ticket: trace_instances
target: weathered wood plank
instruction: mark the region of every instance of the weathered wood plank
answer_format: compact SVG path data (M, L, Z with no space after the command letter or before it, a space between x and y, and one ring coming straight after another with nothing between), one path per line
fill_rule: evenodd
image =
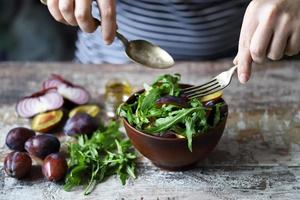
M230 113L226 129L220 143L210 157L197 165L195 169L183 172L169 172L158 169L145 159L140 159L138 180L130 181L125 187L121 186L117 177L112 177L106 182L99 185L94 193L87 197L83 197L80 189L68 193L63 191L61 186L47 182L40 178L33 181L18 181L8 177L2 171L0 175L0 199L84 199L208 199L300 199L300 86L300 61L271 63L255 67L253 78L246 86L241 85L234 79L232 84L225 92L225 96L230 108ZM21 125L28 125L26 120L18 119L14 113L14 104L18 98L36 91L42 79L53 73L58 73L87 87L92 93L93 97L97 100L100 93L103 93L104 86L108 79L116 77L126 79L137 88L144 82L151 82L157 74L170 73L181 73L183 82L197 84L207 80L232 65L229 61L221 61L217 62L207 62L179 63L172 69L162 71L146 69L136 65L115 66L111 65L81 65L70 63L0 63L0 70L0 167L3 163L3 157L8 150L4 144L6 133L13 127Z
M299 199L300 187L299 181L300 173L299 167L203 167L198 167L192 170L184 172L167 172L154 167L149 163L144 163L139 165L139 178L134 181L129 181L126 186L121 186L117 177L110 178L104 183L99 185L93 193L84 199L146 199L201 199L229 199L292 199L296 200ZM4 199L11 200L20 198L25 199L83 199L82 191L78 190L70 192L64 192L59 185L41 180L37 180L27 183L6 177L4 185L0 193L0 199Z

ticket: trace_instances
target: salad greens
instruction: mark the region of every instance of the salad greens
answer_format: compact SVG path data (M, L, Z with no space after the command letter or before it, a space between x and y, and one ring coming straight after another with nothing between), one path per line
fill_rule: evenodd
M131 151L131 144L129 140L124 138L122 134L119 130L119 125L115 122L112 121L107 127L102 126L95 132L91 138L89 138L85 135L79 135L77 143L68 143L68 146L70 157L68 164L70 170L66 177L64 188L67 191L71 190L73 187L81 185L86 185L84 193L86 195L92 192L97 183L104 181L108 176L118 174L123 186L129 177L136 178L135 171L135 164L136 154Z
M179 84L180 78L180 74L171 75L167 74L158 77L151 86L144 84L145 93L137 94L137 101L130 103L125 103L120 106L117 113L122 117L126 118L129 123L130 124L140 130L149 134L160 135L165 132L170 131L187 138L188 143L188 147L192 152L192 139L195 134L200 134L206 131L213 126L215 126L220 120L220 103L216 104L216 111L213 125L209 125L207 121L207 112L212 109L204 107L201 101L197 99L188 100L188 99L181 96ZM156 103L165 97L170 100L160 106ZM181 103L184 99L185 104ZM175 101L179 101L179 103L175 103Z

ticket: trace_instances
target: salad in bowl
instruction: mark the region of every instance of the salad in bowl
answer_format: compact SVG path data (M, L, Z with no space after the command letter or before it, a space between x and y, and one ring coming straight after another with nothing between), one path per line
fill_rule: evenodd
M124 103L118 108L118 113L124 120L124 124L127 134L138 151L157 165L166 168L174 169L189 165L205 157L217 144L223 132L228 114L228 107L226 103L222 98L222 93L220 92L201 98L190 99L181 93L181 88L189 87L192 85L180 84L180 74L171 75L167 74L158 77L151 85L144 84L144 89L135 93Z

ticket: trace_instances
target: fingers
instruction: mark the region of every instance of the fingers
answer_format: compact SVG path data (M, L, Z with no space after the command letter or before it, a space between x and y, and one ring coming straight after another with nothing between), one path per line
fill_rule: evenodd
M239 53L238 71L238 75L239 81L243 84L244 84L250 79L251 73L251 68L252 60L251 56L250 51L241 51L243 52Z
M115 37L116 31L116 15L115 4L115 0L98 0L98 2L101 14L101 19L102 35L103 39L106 44L111 44L113 41Z
M47 3L49 11L51 14L57 21L75 26L79 25L82 30L86 32L94 32L97 28L98 24L93 18L91 12L91 0L48 0ZM116 17L115 0L98 0L101 16L102 31L103 39L106 44L111 44L115 37L117 27L116 22Z
M289 37L290 33L289 18L284 16L282 16L278 23L278 24L275 28L275 30L269 49L267 56L269 59L274 60L278 60L282 58L284 54L285 48L286 50L287 41Z
M257 20L253 20L255 17L252 15L254 14L253 9L247 9L247 10L244 17L240 35L238 55L236 61L238 61L238 77L240 82L244 84L245 83L249 80L251 73L251 69L252 59L250 51L250 45L251 39L256 29L258 23Z
M47 6L50 13L54 18L56 21L64 23L67 23L64 19L59 9L59 8L58 4L59 0L48 0L47 2Z
M289 37L287 45L285 52L286 55L290 56L297 55L300 51L300 28L297 29L299 30L294 30L292 35Z
M97 24L93 19L91 12L91 0L48 0L47 2L48 8L52 16L58 21L66 24L75 26L79 25L79 26L83 31L88 32L94 32L97 28Z
M84 31L89 33L93 32L97 29L97 25L92 16L91 11L91 1L89 0L75 0L75 17L78 24L80 28Z
M74 0L59 0L58 6L61 13L63 17L67 23L73 26L77 26L77 22L74 13L75 6L74 3L75 3Z
M259 63L261 63L265 61L266 55L267 50L271 39L273 34L273 30L272 25L270 21L261 21L255 31L251 40L250 46L250 50L251 56L254 62Z

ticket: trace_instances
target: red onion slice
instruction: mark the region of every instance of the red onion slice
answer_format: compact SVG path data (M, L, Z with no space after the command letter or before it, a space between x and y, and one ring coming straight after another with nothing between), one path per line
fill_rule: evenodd
M43 89L46 89L56 87L58 92L65 98L72 102L76 104L84 104L88 102L90 97L90 95L83 87L75 85L69 81L66 80L62 77L56 74L52 74L52 75L49 79L45 80L42 84Z
M74 86L74 84L66 80L62 77L61 76L56 74L52 74L50 78L44 81L43 80L42 87L43 89L47 89L53 87L57 87L63 84L65 84L69 86Z
M57 90L63 97L69 100L74 103L81 105L86 103L89 101L90 95L86 90L80 87L76 86L70 86L63 84L58 87Z
M47 79L49 80L45 80L42 84L42 89L46 89L54 87L58 87L60 85L64 83L59 80L55 79Z
M64 103L63 98L60 94L52 89L49 90L36 93L29 97L25 97L18 102L16 106L16 111L20 117L28 118L32 117L37 114L44 112L61 108L63 104Z

